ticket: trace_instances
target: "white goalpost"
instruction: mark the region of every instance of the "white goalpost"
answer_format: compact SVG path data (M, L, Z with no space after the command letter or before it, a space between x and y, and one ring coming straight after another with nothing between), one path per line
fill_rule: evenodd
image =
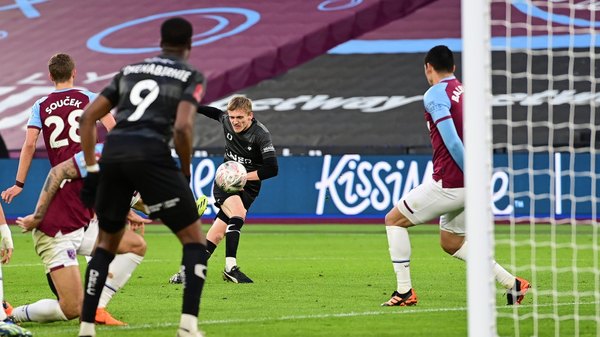
M493 228L492 212L489 203L482 203L481 200L489 200L491 195L490 180L492 170L491 147L491 97L490 64L489 5L488 1L479 0L471 1L463 0L461 10L462 21L462 33L463 45L462 64L467 66L462 66L463 82L466 92L463 99L464 109L463 135L465 144L467 144L465 158L465 181L466 193L465 210L467 239L469 243L467 257L467 282L468 322L469 336L476 337L495 336L496 327L495 314L495 290L492 276Z
M467 270L469 336L600 336L600 252L598 215L600 183L600 169L597 165L600 136L597 131L600 127L600 42L597 35L600 25L596 20L600 10L600 0L462 0L462 78L465 86L464 119L466 205L467 236L469 243ZM495 285L492 270L492 259L497 260L511 273L529 280L532 286L521 305L505 306L504 290Z

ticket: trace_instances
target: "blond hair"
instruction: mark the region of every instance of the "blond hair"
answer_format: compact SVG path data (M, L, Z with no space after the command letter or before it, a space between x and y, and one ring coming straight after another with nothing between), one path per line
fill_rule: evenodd
M244 96L238 95L236 95L230 99L228 103L227 108L228 111L232 111L240 109L244 111L248 114L252 112L252 101L248 98Z

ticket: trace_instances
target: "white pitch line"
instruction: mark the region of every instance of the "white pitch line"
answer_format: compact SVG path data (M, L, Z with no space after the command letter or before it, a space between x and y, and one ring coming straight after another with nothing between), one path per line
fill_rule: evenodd
M336 318L355 317L381 315L399 315L429 313L456 312L467 311L467 307L454 307L452 308L425 308L427 309L416 308L396 310L395 308L389 308L390 310L371 311L309 315L283 316L279 317L269 317L242 319L214 320L203 320L199 321L200 328L204 325L236 324L245 323L257 323L298 320ZM129 325L122 327L116 329L133 330L151 329L169 327L177 327L179 323L160 322L162 323ZM600 302L571 302L569 303L560 303L556 306L593 305L600 303ZM77 328L75 327L68 329L62 329L46 332L50 335L61 335L67 332L71 332ZM519 308L548 307L553 307L555 304L547 303L549 304L527 305L519 305ZM96 326L98 330L110 330L115 331L115 327ZM509 309L513 310L513 307L503 305L495 307L498 309Z

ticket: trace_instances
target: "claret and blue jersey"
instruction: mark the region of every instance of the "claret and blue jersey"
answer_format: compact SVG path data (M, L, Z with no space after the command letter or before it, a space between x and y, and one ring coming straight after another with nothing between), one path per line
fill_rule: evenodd
M433 149L433 163L434 167L433 178L436 181L442 180L442 184L444 188L455 188L464 187L463 166L464 148L462 138L463 119L462 112L462 100L464 91L462 85L454 76L450 76L443 79L438 83L432 86L424 95L425 117L430 133L431 142Z

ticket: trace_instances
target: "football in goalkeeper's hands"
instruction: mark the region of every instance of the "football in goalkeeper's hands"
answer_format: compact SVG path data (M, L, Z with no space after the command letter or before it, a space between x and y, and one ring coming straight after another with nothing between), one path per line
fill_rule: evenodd
M244 166L238 162L232 161L227 161L219 166L216 172L215 179L215 183L218 187L222 189L228 193L234 193L238 192L244 188L247 178L247 172Z

